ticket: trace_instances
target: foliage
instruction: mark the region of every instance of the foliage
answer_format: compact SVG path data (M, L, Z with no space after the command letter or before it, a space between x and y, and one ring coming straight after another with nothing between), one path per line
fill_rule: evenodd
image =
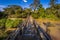
M0 27L1 29L5 28L5 25L6 19L0 19Z
M39 7L40 3L40 0L34 0L32 4L31 3L30 7L35 10Z
M18 17L19 13L20 15L23 9L22 10L21 6L15 5L10 5L6 8L4 8L4 11L6 15L7 13L7 17L14 17ZM14 15L15 16L13 16L13 15Z
M16 27L23 22L22 21L21 19L17 20L18 19L14 20L13 26L11 27Z
M41 4L40 5L38 9L38 12L40 16L38 16L44 18L45 16L45 10Z
M56 18L60 18L60 4L55 3L58 1L56 0L50 0L50 4L49 2L50 5L51 6L45 9L40 2L40 0L34 0L33 3L30 4L30 8L25 8L24 10L21 6L15 5L8 5L8 7L4 8L4 11L2 12L0 12L1 19L3 17L5 17L5 14L8 19L9 17L16 18L27 18L27 16L32 15L32 17L37 18L51 18L55 19ZM11 19L10 21L12 21Z
M55 6L57 1L59 0L50 0L50 4L49 2L51 9L54 9Z
M11 24L13 24L13 20L7 19L6 24L6 28L10 28L14 25Z
M0 19L3 18L7 17L5 16L7 15L3 12L0 12Z
M37 13L34 13L33 12L32 17L36 19L39 18L39 17Z
M16 26L20 24L18 23L22 23L22 21L23 20L19 19L18 18L26 18L30 15L34 18L42 18L55 19L60 19L60 4L55 3L58 1L56 0L50 0L50 4L49 2L50 5L51 6L45 9L42 5L41 3L40 5L40 0L34 0L32 4L31 3L30 8L25 8L24 10L21 6L15 5L8 5L8 7L4 8L4 11L0 12L0 29L7 28L11 28L18 27ZM8 35L4 32L0 31L0 40L1 40L7 36ZM13 20L8 18L17 18L18 19L15 19Z
M18 24L22 22L22 20L20 19L10 20L12 19L7 19L6 26L6 28L10 28L17 27Z

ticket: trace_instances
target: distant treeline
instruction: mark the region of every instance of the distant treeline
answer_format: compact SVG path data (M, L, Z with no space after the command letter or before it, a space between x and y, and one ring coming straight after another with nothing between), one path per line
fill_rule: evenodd
M50 3L47 3L51 6L45 9L40 2L40 0L34 0L33 3L31 3L29 8L24 8L24 10L21 6L15 5L8 5L8 7L2 9L5 11L0 12L0 18L25 18L29 15L32 15L32 17L37 18L48 18L59 19L60 17L60 4L58 4L57 0L50 0Z

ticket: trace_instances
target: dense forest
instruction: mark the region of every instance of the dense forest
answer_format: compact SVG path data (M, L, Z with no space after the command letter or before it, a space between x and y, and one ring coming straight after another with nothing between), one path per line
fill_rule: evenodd
M22 19L17 19L20 18L27 18L28 15L29 17L29 15L36 19L44 18L51 19L59 20L60 18L60 3L59 5L57 0L50 0L50 3L47 4L51 5L47 8L44 8L42 4L41 5L40 0L34 0L33 3L31 3L29 8L23 8L19 5L9 5L5 8L3 8L3 11L0 11L0 32L1 32L3 33L0 33L1 35L0 34L0 39L2 40L2 36L3 38L7 35L4 30L8 28L12 28L17 27L18 24L22 22ZM12 20L8 18L17 18L14 20ZM4 35L3 36L3 34L4 34Z

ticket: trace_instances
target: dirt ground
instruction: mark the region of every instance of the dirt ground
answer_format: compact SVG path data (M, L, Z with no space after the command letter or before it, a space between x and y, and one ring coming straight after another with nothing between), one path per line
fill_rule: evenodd
M49 22L50 22L51 26L48 27L48 32L50 35L52 39L53 40L60 40L60 20L54 20L42 19L36 19L37 23L46 31L47 31L46 28L47 26L43 24Z

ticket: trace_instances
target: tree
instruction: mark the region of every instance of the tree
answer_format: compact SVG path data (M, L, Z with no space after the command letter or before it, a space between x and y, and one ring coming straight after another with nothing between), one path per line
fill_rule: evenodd
M50 13L54 15L56 18L58 14L58 9L59 9L57 5L58 0L50 0Z
M38 16L41 17L45 17L45 10L42 5L41 3L38 8Z
M40 0L33 0L33 3L29 6L31 7L33 11L32 12L32 16L35 18L39 18L40 15L38 11L39 7L41 4L40 5Z
M35 10L39 7L40 3L40 0L34 0L32 4L31 3L30 7Z
M57 0L50 0L50 7L53 9L55 7Z
M32 9L28 8L26 8L23 10L22 17L26 18L26 17L31 15L31 13Z
M60 4L56 4L55 7L56 11L55 15L59 18L60 18Z
M6 14L5 13L0 11L0 18L5 18L6 16Z
M50 0L50 7L51 11L55 16L56 8L55 10L55 6L57 3L56 4L57 0Z
M21 6L14 5L10 5L6 8L4 8L4 11L8 16L9 17L13 16L11 17L17 17L21 14L23 9L22 8Z

